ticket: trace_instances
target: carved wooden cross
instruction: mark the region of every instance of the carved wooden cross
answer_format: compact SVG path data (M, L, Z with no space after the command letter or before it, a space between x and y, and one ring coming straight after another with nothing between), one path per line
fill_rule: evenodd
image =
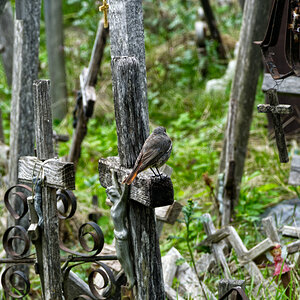
M42 192L42 199L43 225L39 232L39 238L35 242L37 258L37 269L40 275L43 293L43 299L63 299L62 295L60 259L58 231L58 223L56 193L56 189L75 189L75 176L73 163L64 163L54 159L53 134L52 125L51 104L49 95L50 91L50 80L38 80L33 83L34 101L35 133L36 137L37 157L21 157L19 161L18 177L18 181L23 183L32 184L33 177L38 177L44 180Z
M112 71L115 113L117 128L119 157L99 160L99 172L101 185L105 187L111 185L111 169L115 170L120 183L131 170L144 142L149 134L149 126L147 97L144 34L142 2L137 0L128 1L122 0L111 0L110 5L110 12L109 17L112 64ZM164 299L164 288L161 259L159 245L159 239L156 229L155 207L173 204L173 187L170 177L155 178L146 171L139 174L130 187L129 195L128 222L132 242L131 247L137 285L136 299Z
M106 0L103 0L103 5L99 7L99 10L104 13L104 28L108 28L108 13L109 5L108 5Z
M70 152L68 157L68 161L74 162L75 167L77 163L80 156L81 148L81 144L87 132L87 126L89 118L92 116L96 99L95 85L96 85L100 67L103 56L104 51L108 34L108 30L104 28L104 23L102 19L99 22L95 40L88 68L84 68L80 76L80 80L81 94L77 100L76 109L77 109L76 116L77 120L76 123L76 127L73 136Z
M282 125L281 118L281 114L289 114L293 112L293 109L291 105L279 105L278 99L277 97L277 93L275 89L271 89L267 91L267 96L269 100L269 104L260 104L257 106L258 112L263 113L271 113L272 120L275 134L276 142L279 153L280 163L287 163L289 160L286 144L284 132Z

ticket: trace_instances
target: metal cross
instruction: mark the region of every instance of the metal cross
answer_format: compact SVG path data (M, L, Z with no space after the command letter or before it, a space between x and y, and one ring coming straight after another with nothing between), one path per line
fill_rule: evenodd
M109 5L108 5L106 0L103 0L103 5L99 7L99 11L103 12L104 14L104 28L108 28L108 13Z
M277 147L278 148L280 161L282 163L287 163L289 160L288 153L286 145L284 130L283 130L281 118L281 114L291 114L293 111L293 107L290 105L279 105L279 103L277 95L277 91L275 89L271 89L267 91L267 95L270 104L259 104L257 107L259 113L271 113L272 121L274 129Z

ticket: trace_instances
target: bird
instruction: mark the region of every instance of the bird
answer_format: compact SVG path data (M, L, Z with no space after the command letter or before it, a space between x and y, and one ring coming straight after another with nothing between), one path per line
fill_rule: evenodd
M165 164L168 160L171 154L172 148L172 142L170 138L166 133L166 128L159 126L153 130L152 134L148 137L144 143L136 161L132 170L130 174L124 179L122 183L125 184L130 185L138 174L143 171L149 168L151 169L155 176L161 176L160 172L159 172L158 168ZM158 174L156 174L152 168L156 168Z

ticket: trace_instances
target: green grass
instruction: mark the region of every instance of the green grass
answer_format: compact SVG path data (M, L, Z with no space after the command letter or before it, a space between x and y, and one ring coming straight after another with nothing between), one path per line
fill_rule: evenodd
M161 250L163 255L174 245L190 263L193 254L197 260L201 254L196 252L195 247L205 236L200 217L207 212L211 213L215 222L217 220L210 191L201 177L205 173L216 183L220 156L226 121L230 85L224 94L209 95L204 92L206 80L222 77L226 69L226 62L218 60L215 42L207 41L207 57L199 59L195 48L193 32L197 15L198 1L181 1L175 0L153 1L145 0L144 4L146 61L147 69L149 111L151 130L158 125L164 125L173 142L173 151L168 164L173 168L172 180L174 185L175 199L186 205L190 199L194 202L193 214L188 227L189 244L186 243L187 233L184 220L172 226L165 225L161 242ZM272 204L297 196L297 191L288 186L287 181L290 164L280 165L276 148L267 138L267 121L265 115L259 115L254 111L244 176L241 188L239 204L236 208L233 223L248 249L264 239L254 225L263 211ZM98 97L94 115L89 122L87 135L82 146L82 152L76 175L76 194L78 201L78 208L75 222L84 223L91 208L91 201L93 194L98 196L103 217L99 221L108 244L113 240L113 227L109 217L109 208L105 205L106 195L98 180L98 160L102 157L117 155L117 138L113 107L110 62L110 50L107 46L101 71L101 77L96 87ZM65 44L67 83L69 95L69 113L65 120L54 126L57 132L66 133L72 136L72 110L75 104L75 96L79 86L79 74L88 63L99 18L97 10L99 3L94 1L69 0L64 2ZM241 13L236 3L233 7L221 7L214 5L222 34L232 39L228 44L229 54L233 55L232 40L237 40L241 23ZM6 143L9 143L9 126L11 89L6 84L3 70L0 64L0 107L2 111ZM40 69L39 78L48 78L48 69L45 39L45 26L43 20L41 26ZM247 291L251 294L254 288L244 269L239 267L236 277L240 279L247 278ZM205 273L205 283L216 292L216 281L221 276ZM64 156L68 154L71 141L59 144L59 155ZM264 103L264 97L260 89L261 79L258 88L256 103ZM201 75L200 67L204 60L208 67L206 76ZM275 299L285 299L281 287ZM235 260L234 252L229 259ZM85 276L82 268L81 273Z

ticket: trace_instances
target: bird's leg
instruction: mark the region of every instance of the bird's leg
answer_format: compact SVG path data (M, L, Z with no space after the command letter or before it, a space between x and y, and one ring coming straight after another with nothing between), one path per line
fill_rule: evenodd
M156 166L156 171L157 171L160 178L161 179L162 179L161 174L158 168Z
M157 177L158 176L150 166L151 171L153 172L155 177Z

